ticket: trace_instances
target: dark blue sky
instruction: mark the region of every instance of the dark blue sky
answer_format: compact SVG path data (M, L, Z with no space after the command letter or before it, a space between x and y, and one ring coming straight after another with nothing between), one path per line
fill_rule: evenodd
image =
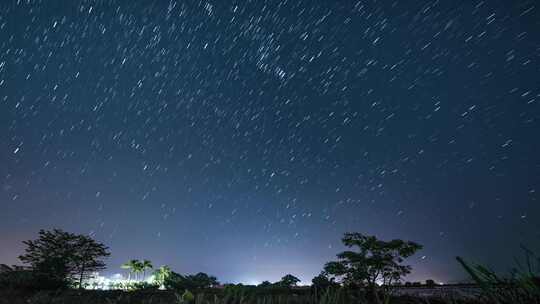
M409 280L433 278L442 282L465 278L454 259L457 254L507 270L522 243L540 250L540 124L540 8L535 1L192 1L1 1L0 16L0 263L14 264L23 249L21 241L35 237L38 229L56 227L79 233L88 233L111 247L108 273L120 272L119 265L130 258L149 258L157 265L167 264L180 273L209 272L224 281L278 280L284 273L293 273L308 282L341 250L340 237L347 230L374 234L384 239L399 238L421 242L426 248L409 260L415 269Z

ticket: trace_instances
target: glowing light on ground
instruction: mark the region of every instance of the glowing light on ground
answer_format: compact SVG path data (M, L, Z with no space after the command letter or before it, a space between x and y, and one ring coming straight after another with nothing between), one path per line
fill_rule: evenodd
M84 285L84 288L93 290L97 289L102 290L123 290L130 289L130 285L140 283L144 283L153 284L155 280L153 275L149 276L144 280L139 280L129 279L119 273L113 275L108 277L102 276L98 273L96 273L89 279L88 279Z

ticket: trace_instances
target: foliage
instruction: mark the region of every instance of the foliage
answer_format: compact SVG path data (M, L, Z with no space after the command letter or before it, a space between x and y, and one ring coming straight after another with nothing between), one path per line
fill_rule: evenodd
M140 267L140 263L138 260L134 259L131 260L121 265L121 268L124 269L128 270L128 281L131 281L131 275L133 274L137 274L139 271Z
M160 287L158 285L150 283L143 281L139 282L133 282L129 283L128 288L128 290L156 290Z
M286 289L281 289L284 293L273 294L274 289L266 289L265 293L241 292L231 293L220 289L204 290L189 292L184 291L180 292L153 290L141 290L127 291L113 290L109 291L93 290L84 290L42 291L31 293L7 290L0 290L0 304L38 304L42 303L53 304L69 303L86 304L132 304L136 303L147 304L171 304L175 303L182 304L373 304L359 290L341 287L327 290L317 295L308 288L304 290ZM387 303L396 304L486 304L493 302L479 302L475 300L429 299L423 299L410 297L394 297ZM243 286L247 291L249 286Z
M153 267L151 261L145 259L141 261L136 259L133 259L121 265L121 268L129 270L128 271L128 281L131 281L133 275L136 281L144 281L146 278L146 272L147 270L151 270Z
M66 288L68 283L64 280L58 280L53 277L27 269L17 268L12 268L5 266L4 270L0 274L0 289L8 289L28 291L47 290L53 290Z
M262 282L258 285L256 286L258 287L267 288L272 286L272 283L269 281L266 280Z
M197 289L208 288L213 287L220 284L215 276L209 276L209 275L205 273L200 272L194 275L189 275L186 277L188 282L189 282L193 285L193 289Z
M524 247L522 247L525 252L525 263L517 262L517 267L513 269L509 277L501 277L490 269L484 266L466 262L462 257L456 257L457 260L471 277L481 288L483 292L483 296L492 303L502 304L513 303L528 303L532 304L536 303L540 303L540 258Z
M164 287L167 289L179 291L186 290L195 290L208 288L213 287L219 285L216 277L201 272L194 275L190 275L184 276L175 272L171 272L168 277L164 281Z
M296 286L301 280L291 274L286 274L288 275L283 276L279 282L278 281L278 285L289 288Z
M334 278L330 278L327 274L327 273L323 271L312 279L312 286L314 289L321 290L325 290L329 288L339 287L340 285L336 283Z
M195 296L189 290L185 290L183 294L181 295L176 294L177 298L177 302L180 304L188 303L192 303L195 299Z
M343 244L350 248L356 247L359 251L345 251L337 255L339 261L330 262L325 265L325 272L336 277L341 278L344 284L349 285L366 285L374 289L379 282L387 286L399 280L405 275L410 273L411 267L407 265L402 265L404 259L411 256L423 247L416 243L397 239L389 241L382 241L373 236L364 235L359 233L346 233L342 240Z
M172 275L172 271L169 266L164 265L160 267L154 271L154 281L159 287L164 288L165 281Z
M39 230L39 239L25 241L23 242L27 247L24 254L19 257L22 262L29 265L31 270L38 276L48 276L52 281L65 282L72 280L76 281L78 286L82 287L83 281L92 275L92 273L105 269L105 262L101 259L109 256L108 247L102 244L97 242L90 237L85 235L78 235L66 232L59 229L55 229L51 231Z
M142 280L145 280L146 278L146 271L149 270L153 269L153 265L152 265L151 261L144 259L144 260L140 262L140 270L142 271L143 277L142 275Z

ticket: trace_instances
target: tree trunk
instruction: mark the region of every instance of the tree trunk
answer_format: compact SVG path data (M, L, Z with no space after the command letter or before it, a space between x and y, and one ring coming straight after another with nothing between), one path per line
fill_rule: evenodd
M85 269L84 264L83 264L80 271L79 284L79 289L83 289L82 284L84 273Z

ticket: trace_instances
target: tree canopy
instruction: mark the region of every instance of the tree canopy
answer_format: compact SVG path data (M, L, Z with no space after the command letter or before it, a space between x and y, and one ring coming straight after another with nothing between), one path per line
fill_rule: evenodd
M326 289L331 287L335 287L339 286L339 284L335 282L335 278L331 277L329 277L327 273L323 271L312 279L312 285L314 288L321 289Z
M208 288L213 287L220 284L219 283L216 277L200 272L194 275L187 275L185 276L174 272L170 272L164 280L164 285L167 289L182 290L192 290Z
M342 239L343 244L348 247L357 249L357 251L345 251L338 254L338 261L330 262L325 265L325 272L336 277L341 279L344 284L365 285L373 287L378 283L385 285L389 285L398 281L411 271L411 266L402 264L404 259L411 256L423 247L415 242L396 239L389 241L383 241L378 239L374 236L365 235L360 233L346 233Z
M165 288L164 285L166 280L172 275L172 271L169 266L164 265L155 270L153 274L155 283L161 287L159 288Z
M292 287L297 285L301 280L291 274L288 274L281 278L281 280L277 283L280 285L286 287Z
M105 269L106 265L102 258L108 257L110 254L107 247L88 236L69 233L59 229L55 229L51 231L40 230L38 239L25 241L23 242L27 247L24 254L19 257L22 262L30 266L32 271L46 275L55 280L65 281L70 280L74 281L82 288L83 281L89 277L92 273Z

